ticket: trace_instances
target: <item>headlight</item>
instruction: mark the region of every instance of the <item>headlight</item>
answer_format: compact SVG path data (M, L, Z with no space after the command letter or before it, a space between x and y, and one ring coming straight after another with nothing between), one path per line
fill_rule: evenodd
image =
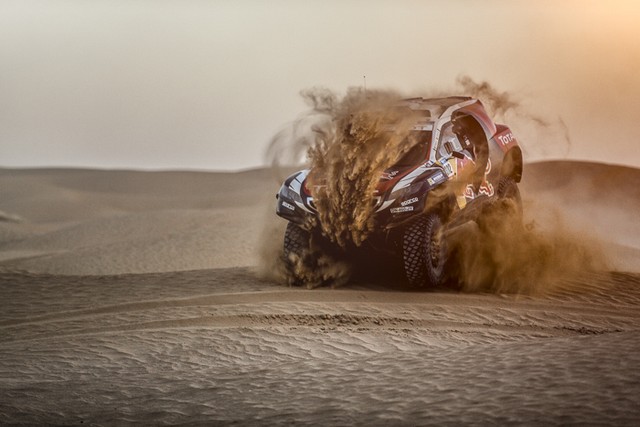
M302 199L300 195L285 185L283 185L280 190L279 193L281 198L283 198L295 201L302 203Z

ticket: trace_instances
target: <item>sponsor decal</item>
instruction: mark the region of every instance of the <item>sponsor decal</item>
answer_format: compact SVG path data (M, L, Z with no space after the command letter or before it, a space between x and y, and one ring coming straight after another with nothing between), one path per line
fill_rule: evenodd
M513 136L512 132L509 132L504 135L499 135L498 138L499 142L503 145L506 146L515 141L515 137Z
M399 170L396 170L388 172L383 172L381 176L381 179L386 180L390 180L394 178L399 172Z
M488 161L483 180L479 188L477 193L475 192L472 184L467 185L464 191L463 195L468 199L473 199L480 195L485 195L489 197L493 196L495 193L494 187L487 179L492 167L490 158Z
M414 197L414 198L409 199L402 202L401 201L401 206L406 206L414 203L418 201L419 200L418 197Z
M492 184L485 180L478 190L478 194L483 194L490 197L494 195L494 188Z
M465 189L463 193L463 194L466 199L474 199L475 197L475 193L472 184L468 184Z
M475 192L472 184L467 185L463 194L467 199L473 199L481 195L485 195L490 197L494 195L495 192L492 184L486 181L484 181L479 188L477 193Z
M413 211L415 207L411 206L402 206L404 207L399 207L390 209L390 211L392 214L405 212Z
M445 172L447 176L451 177L454 173L453 167L449 161L445 161L441 163Z
M295 211L295 207L292 205L284 201L282 201L282 206L283 206L288 209L294 211Z
M444 175L440 172L439 172L428 178L427 180L430 185L433 186L440 183L445 181L446 179Z

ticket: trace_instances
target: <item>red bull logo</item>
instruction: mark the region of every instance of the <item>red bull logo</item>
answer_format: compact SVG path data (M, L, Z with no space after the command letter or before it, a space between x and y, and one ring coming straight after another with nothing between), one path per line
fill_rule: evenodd
M491 170L491 161L489 158L485 171L482 183L478 189L477 194L474 190L474 186L471 184L467 185L464 191L463 195L468 199L474 199L481 195L485 195L489 197L494 196L495 192L493 185L489 182L487 178Z

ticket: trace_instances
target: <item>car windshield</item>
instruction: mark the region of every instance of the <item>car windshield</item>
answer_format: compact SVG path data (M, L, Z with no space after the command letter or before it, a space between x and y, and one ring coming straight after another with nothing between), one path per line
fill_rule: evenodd
M431 138L431 131L414 131L407 137L413 145L412 148L393 166L400 167L414 166L426 159L429 145Z

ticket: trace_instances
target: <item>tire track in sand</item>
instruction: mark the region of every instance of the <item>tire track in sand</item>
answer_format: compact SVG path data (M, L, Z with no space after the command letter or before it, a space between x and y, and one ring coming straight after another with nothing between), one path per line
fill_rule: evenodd
M418 304L428 306L487 307L488 302L493 308L518 308L536 311L545 311L560 309L564 312L584 313L586 309L592 315L619 317L640 317L640 307L611 307L590 303L574 303L533 300L535 299L519 300L511 298L499 298L494 295L475 295L448 293L418 293L340 290L304 290L293 289L284 291L251 292L201 295L195 297L154 300L108 305L76 310L61 311L48 314L0 321L0 327L14 326L54 321L62 321L71 319L168 308L183 308L190 307L264 303L275 302L358 303L393 304Z
M2 343L14 343L38 340L93 335L116 334L122 333L173 329L214 328L310 328L325 332L334 330L364 332L382 331L389 332L404 332L420 330L424 332L437 333L444 332L466 334L483 333L514 335L534 335L538 337L545 337L575 335L595 335L609 333L622 332L622 329L557 326L528 325L489 323L478 324L463 322L408 318L389 316L365 316L349 314L244 314L221 316L213 315L178 319L128 323L109 327L89 327L74 331L42 332L27 336L21 334L12 339L1 339Z

